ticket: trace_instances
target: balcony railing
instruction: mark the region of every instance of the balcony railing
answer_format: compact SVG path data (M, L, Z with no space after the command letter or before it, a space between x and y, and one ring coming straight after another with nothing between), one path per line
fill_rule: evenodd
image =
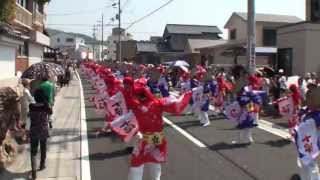
M45 16L39 12L37 11L35 11L33 15L33 19L35 24L42 25L43 25Z
M32 13L20 6L21 5L16 4L16 9L15 20L24 25L30 27L32 26Z

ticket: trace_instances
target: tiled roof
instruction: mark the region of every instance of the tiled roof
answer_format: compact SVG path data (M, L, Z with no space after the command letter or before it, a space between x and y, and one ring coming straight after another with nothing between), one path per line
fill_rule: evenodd
M226 43L228 41L226 40L214 40L198 39L188 39L188 44L190 49L188 51L190 52L191 50L191 53L195 53L199 52L198 49L208 47L214 46Z
M168 33L177 34L195 34L212 33L216 33L220 34L222 33L220 29L216 26L197 25L191 25L173 24L168 24L167 23L166 28L168 32Z
M268 14L256 13L256 21L259 22L266 22L283 23L296 23L302 21L302 19L298 18L299 17L288 15L284 15ZM247 13L239 12L234 13L243 19L243 20L247 21Z

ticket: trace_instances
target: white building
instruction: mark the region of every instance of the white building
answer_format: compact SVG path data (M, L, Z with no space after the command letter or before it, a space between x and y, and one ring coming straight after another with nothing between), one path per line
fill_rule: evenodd
M120 34L119 28L113 28L112 30L112 34L109 36L108 37L107 43L108 43L106 59L111 60L116 60L117 56L117 46L119 39L119 32ZM132 35L128 33L127 32L126 34L124 29L121 29L121 41L125 41L132 40Z
M46 15L46 8L47 4L43 5L34 0L16 0L14 11L15 15L13 19L4 19L4 22L0 22L0 86L6 86L12 82L16 83L16 76L17 72L22 72L26 69L31 65L38 62L42 61L43 57L44 47L49 46L50 42L50 38L48 36L45 31Z
M81 53L87 51L88 47L86 46L85 41L84 39L71 34L65 33L57 33L59 34L52 35L51 38L51 42L50 46L53 48L57 48L64 52L68 53L68 56L72 59L81 59Z

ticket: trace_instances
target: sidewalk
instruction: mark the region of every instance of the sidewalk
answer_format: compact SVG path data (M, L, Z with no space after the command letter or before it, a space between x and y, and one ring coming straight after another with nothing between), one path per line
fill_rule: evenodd
M46 169L37 173L37 180L80 180L80 145L81 141L80 130L80 105L79 84L79 80L73 80L68 87L62 88L56 98L56 102L54 108L54 115L55 119L51 133L48 143ZM27 178L31 169L30 158L30 151L29 144L25 144L17 148L22 151L17 157L17 159L9 166L2 171L0 169L0 180L22 180ZM40 149L37 153L40 154Z

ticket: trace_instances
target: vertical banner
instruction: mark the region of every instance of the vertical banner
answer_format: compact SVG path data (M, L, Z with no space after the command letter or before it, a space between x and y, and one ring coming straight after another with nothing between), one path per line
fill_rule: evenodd
M127 106L126 108L126 103L123 95L122 92L118 92L118 93L110 98L107 102L107 106L108 114L112 120L113 120L127 113L128 113Z
M125 142L129 142L136 133L138 132L139 128L137 120L134 114L130 111L131 112L122 115L117 118L112 122L110 124L111 129L119 135L121 139L123 139Z

